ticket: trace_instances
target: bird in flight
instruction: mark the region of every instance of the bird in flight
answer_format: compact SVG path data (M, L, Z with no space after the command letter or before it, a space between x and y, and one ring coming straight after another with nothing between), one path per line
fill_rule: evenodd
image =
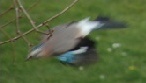
M97 62L98 57L97 54L96 46L96 42L89 38L91 37L87 36L93 31L99 30L100 29L117 28L125 28L126 26L126 24L122 22L112 20L107 17L98 16L95 20L89 20L89 17L81 20L79 21L74 21L59 25L47 31L48 34L51 30L51 35L44 35L40 43L32 49L28 55L27 60L29 60L33 58L36 58L48 56L53 56L55 55L60 62L70 64L77 65L81 65L93 63Z

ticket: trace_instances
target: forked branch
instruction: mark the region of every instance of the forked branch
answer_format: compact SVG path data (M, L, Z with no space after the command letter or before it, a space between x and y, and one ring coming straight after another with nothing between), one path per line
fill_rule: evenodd
M30 16L25 10L24 8L23 13L24 11L25 15L27 15L27 17L30 21L30 22L34 28L32 28L26 32L11 39L7 40L3 42L0 42L0 45L13 41L15 41L22 37L23 36L27 35L41 27L44 26L49 22L60 16L66 12L68 10L76 4L74 3L78 3L76 2L80 0L74 0L70 5L65 8L60 12L56 14L47 20L43 22L37 26L35 26L34 21L33 22ZM19 5L23 10L23 5L22 7L20 0L18 0L19 4Z

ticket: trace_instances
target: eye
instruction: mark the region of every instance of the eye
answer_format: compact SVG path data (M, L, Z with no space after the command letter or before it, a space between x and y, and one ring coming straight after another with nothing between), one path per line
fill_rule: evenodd
M29 60L33 58L33 56L29 56L28 59Z
M30 56L25 60L28 61L34 57Z

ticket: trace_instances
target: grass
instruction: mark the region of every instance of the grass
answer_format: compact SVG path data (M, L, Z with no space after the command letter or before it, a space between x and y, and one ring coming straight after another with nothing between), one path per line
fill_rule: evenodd
M125 29L109 30L101 30L91 33L91 37L98 42L97 48L99 55L99 62L81 71L75 68L68 66L63 65L58 62L55 58L51 59L48 58L46 59L33 60L25 63L25 59L28 53L28 48L26 43L21 39L15 42L15 49L11 47L11 44L0 45L0 83L145 83L146 79L146 65L145 67L146 59L146 53L145 49L146 45L145 43L146 39L145 30L146 32L146 10L145 12L146 4L145 6L146 0L90 0L92 1L86 0L80 0L77 4L63 15L49 23L51 27L63 23L73 20L79 20L89 16L93 19L98 15L104 15L109 16L113 19L118 20L122 20L128 23L129 27ZM29 12L32 17L36 22L38 24L60 11L69 4L73 0L44 0L39 2L39 4ZM30 24L26 18L20 19L20 23L21 29L24 32L31 28ZM12 11L0 18L0 26L14 17L14 11ZM34 33L27 36L28 39L35 44L39 43L40 38L40 34ZM10 6L11 1L0 0L0 14ZM4 28L12 37L15 35L15 25L14 23ZM27 1L27 2L23 0L23 4L28 9L35 0ZM114 49L112 47L112 43L120 43L121 47ZM0 41L3 41L9 39L3 35L0 31ZM112 48L112 51L110 52L106 49ZM47 30L43 28L42 30ZM15 55L13 50L15 50ZM13 60L15 56L15 61Z

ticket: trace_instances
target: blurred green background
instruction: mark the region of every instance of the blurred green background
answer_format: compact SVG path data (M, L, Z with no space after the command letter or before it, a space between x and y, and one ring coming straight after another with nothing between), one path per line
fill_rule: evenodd
M82 70L73 67L67 66L61 64L54 58L48 59L50 58L34 60L27 62L25 62L29 49L26 43L21 39L20 39L13 43L14 45L13 47L11 43L0 45L0 83L145 83L146 79L146 42L145 44L146 38L145 32L146 30L146 0L79 0L79 2L72 8L64 14L49 23L49 26L52 27L59 24L74 20L79 20L89 16L93 19L100 15L108 16L115 20L124 21L128 24L128 28L123 29L109 30L101 30L94 32L90 35L94 40L98 42L97 46L97 50L99 54L99 59L98 63L91 66ZM36 23L39 24L52 16L57 13L70 4L73 0L40 0L38 4L29 11L29 13ZM0 17L0 26L15 18L15 11L11 10L10 12ZM20 28L23 33L31 28L32 28L28 20L24 15L20 22ZM14 22L3 28L3 30L7 32L11 38L16 35L15 22ZM34 32L26 36L29 40L31 42L35 45L39 42L41 38L41 34ZM14 2L11 0L0 0L0 14L10 7ZM22 0L23 5L27 10L36 0ZM9 38L0 31L0 41L8 40ZM43 27L40 29L43 31L47 30L47 28ZM114 46L112 46L116 44L120 45L114 48Z

